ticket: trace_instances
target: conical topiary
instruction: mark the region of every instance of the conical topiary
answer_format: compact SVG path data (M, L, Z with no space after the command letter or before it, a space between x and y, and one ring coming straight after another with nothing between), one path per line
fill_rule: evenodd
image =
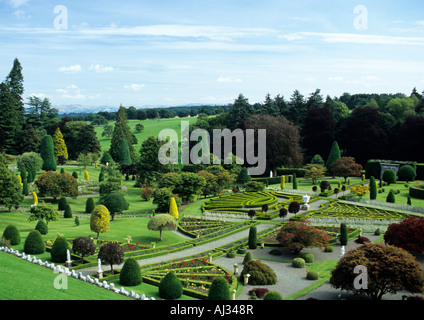
M8 225L5 229L3 233L3 237L7 240L9 240L11 245L16 245L20 244L21 240L20 234L16 226L14 225Z
M37 224L35 228L35 230L38 230L42 235L46 235L48 232L48 227L46 223L42 220L38 220Z
M67 258L67 250L71 249L70 248L70 245L66 238L62 236L58 236L54 242L50 252L51 256L51 261L58 263L62 263L66 262Z
M175 274L174 272L168 272L170 273L166 274L164 278L160 281L159 288L159 295L161 298L171 300L180 298L183 292L182 284L181 282Z
M135 286L141 284L142 280L141 270L139 265L135 259L133 258L128 258L125 262L122 269L121 268L120 277L120 284L124 286Z
M174 218L178 220L179 216L178 207L176 201L174 197L171 197L170 200L170 205L169 214L174 217Z
M45 252L45 247L41 233L37 230L32 230L28 235L25 241L24 246L24 252L27 254L40 254Z
M212 283L208 294L208 300L230 300L230 294L228 284L226 280L221 276L216 278L215 278Z
M64 211L66 208L67 202L66 197L62 196L63 197L60 197L58 204L58 210L60 211Z
M70 205L66 205L66 207L64 213L64 218L72 218L72 211Z

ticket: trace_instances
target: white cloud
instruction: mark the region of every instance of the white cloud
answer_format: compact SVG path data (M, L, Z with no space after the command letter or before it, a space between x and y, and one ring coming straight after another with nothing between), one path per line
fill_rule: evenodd
M144 86L145 88L145 84L132 84L130 85L125 85L124 88L133 90L134 91L140 91Z
M329 77L328 80L333 81L342 81L343 79L343 77L339 76L335 76L333 77Z
M220 76L217 80L217 82L229 83L233 83L235 82L237 83L242 82L242 80L238 78L226 77L221 76L221 78Z
M275 30L267 28L241 28L233 27L211 26L167 24L165 25L154 25L125 27L119 27L113 26L108 28L84 29L77 30L80 34L92 36L159 36L182 37L207 38L217 40L231 40L235 38L258 36L277 32Z
M393 36L377 35L361 34L339 33L327 33L305 32L299 32L295 33L283 35L281 37L289 41L293 41L298 40L309 38L319 38L322 42L331 43L339 43L362 44L390 45L424 45L424 37L407 37Z
M59 70L60 72L69 73L77 73L82 71L82 69L81 65L71 65L67 67L60 67Z
M98 73L102 73L115 71L114 70L114 68L109 66L106 66L98 64L91 64L89 68L89 70L94 71Z
M9 0L9 4L15 8L17 8L27 3L30 0Z

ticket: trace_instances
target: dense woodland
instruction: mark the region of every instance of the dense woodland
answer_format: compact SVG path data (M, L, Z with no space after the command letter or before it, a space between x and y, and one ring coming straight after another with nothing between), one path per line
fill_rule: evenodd
M67 148L67 153L63 160L76 160L80 155L95 154L101 155L108 150L113 158L117 162L119 144L127 139L133 162L149 162L146 152L156 150L160 142L151 142L150 148L144 143L141 151L132 148L137 142L135 136L129 132L125 125L125 120L165 119L177 117L198 116L197 123L190 129L203 128L211 132L215 128L267 129L267 170L274 170L279 167L301 167L311 162L314 156L319 155L325 162L335 140L339 144L342 156L355 158L356 162L364 166L369 159L380 159L424 162L424 97L415 87L409 95L401 93L391 94L355 94L345 93L339 97L324 96L319 89L306 96L296 89L290 97L265 95L263 103L250 104L248 98L241 94L229 105L217 106L207 105L203 106L137 109L136 107L122 107L116 112L102 112L87 114L60 114L47 98L43 99L33 96L26 98L24 92L24 78L19 60L15 59L12 69L0 86L0 152L16 156L28 152L40 152L40 144L45 135L55 136L59 129ZM109 122L124 123L123 127L116 125L110 128L111 149L102 151L93 126L99 125L107 127Z

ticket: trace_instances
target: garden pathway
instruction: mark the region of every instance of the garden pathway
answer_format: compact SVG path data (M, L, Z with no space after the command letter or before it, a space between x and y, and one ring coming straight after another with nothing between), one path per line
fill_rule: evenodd
M191 256L200 253L205 252L224 245L229 243L235 241L248 237L249 229L245 229L237 233L232 234L226 237L213 241L186 249L182 251L173 252L168 254L145 259L138 260L139 265L144 265L167 261L173 259ZM97 273L98 266L78 270L84 275L89 275ZM259 232L273 225L270 224L259 224L257 227L257 231ZM103 272L109 270L109 266L102 265ZM123 263L119 265L114 265L113 268L119 269L123 267Z

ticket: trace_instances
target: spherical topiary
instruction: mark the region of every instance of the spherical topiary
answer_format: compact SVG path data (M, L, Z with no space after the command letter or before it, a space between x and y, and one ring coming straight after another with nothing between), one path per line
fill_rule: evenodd
M270 292L266 293L263 299L264 300L283 300L283 298L281 294L275 291L268 291Z
M51 260L52 262L61 263L66 262L67 258L67 250L71 249L70 248L70 245L66 238L62 236L58 236L54 242L50 252L51 256Z
M208 295L208 300L230 300L230 294L228 284L226 280L221 276L214 279L211 285Z
M74 171L72 174L73 177L78 180L78 173Z
M180 298L183 292L182 284L181 282L175 274L174 272L168 272L170 273L166 274L164 278L160 281L159 288L159 296L164 299L170 299L168 300L176 299Z
M28 235L25 241L24 246L24 252L27 254L40 254L45 252L45 246L42 237L41 233L37 230L32 230Z
M313 253L307 252L308 253L303 253L301 256L301 258L305 260L306 263L313 263L314 261L314 257Z
M48 227L46 223L42 220L38 220L37 224L35 228L35 230L38 230L42 235L46 235L48 232Z
M304 268L305 266L305 260L301 258L296 258L292 260L292 266L296 268Z
M3 237L7 240L9 240L11 245L16 245L20 244L21 240L20 234L16 226L12 225L8 225L5 229L3 233Z
M87 197L85 209L85 213L92 213L92 211L93 211L95 207L95 203L93 198L91 197L89 197L88 199Z
M391 169L388 169L384 171L383 176L382 178L384 182L385 182L389 185L396 182L396 173L395 171Z
M250 274L249 281L249 285L274 285L277 281L277 277L274 271L267 265L258 260L254 260L247 262L244 266L240 276L242 282L245 274Z
M315 271L308 271L306 277L309 280L318 280L319 276L317 272Z
M120 277L120 284L124 286L135 286L141 284L142 280L141 270L139 265L135 259L133 258L128 258L125 262L122 269L121 268Z
M404 165L399 169L398 174L399 179L405 181L411 181L415 180L416 176L416 171L412 166L408 165Z
M64 214L64 218L72 218L72 211L70 205L66 205L65 211Z

